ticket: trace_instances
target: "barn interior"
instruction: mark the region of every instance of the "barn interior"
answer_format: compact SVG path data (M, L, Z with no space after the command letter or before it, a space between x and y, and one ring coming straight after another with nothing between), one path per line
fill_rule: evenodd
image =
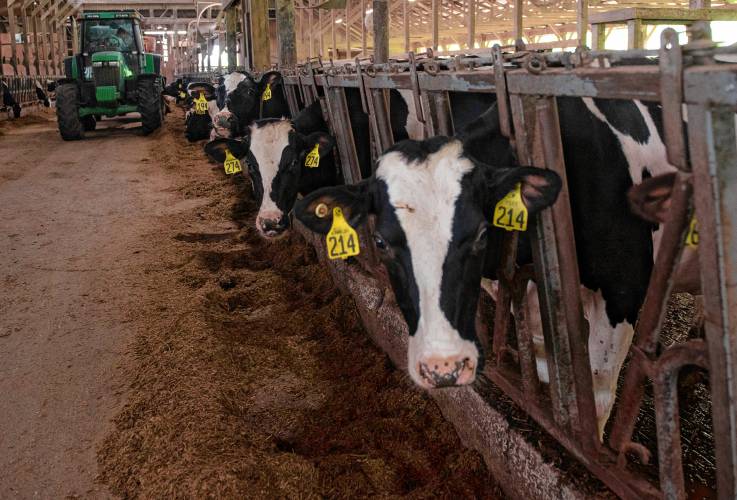
M307 497L620 498L737 499L737 445L736 236L737 138L737 6L730 0L0 0L0 244L0 359L6 346L8 365L0 370L0 392L20 395L0 406L0 422L8 421L7 439L0 441L0 497ZM356 259L327 260L324 239L292 217L289 235L268 243L254 226L259 207L247 157L215 159L204 146L218 139L215 89L224 88L227 74L249 80L259 92L259 119L266 103L278 91L291 118L317 104L334 140L334 158L341 182L352 184L371 177L359 167L351 103L365 114L370 162L394 145L391 94L399 91L422 131L416 139L453 135L478 116L454 116L455 103L482 95L499 110L499 128L520 164L555 170L566 181L559 103L571 97L658 107L659 149L674 169L672 219L659 222L665 249L651 256L653 270L634 329L635 339L616 385L617 402L607 426L597 429L589 367L589 323L576 290L582 290L568 193L531 228L534 264L515 265L516 233L505 233L497 294L482 290L476 318L490 367L468 388L421 392L406 373L408 328L368 228L356 237L371 242ZM140 20L141 54L155 54L162 93L160 123L142 133L137 112L93 110L73 143L61 132L57 90L71 82L85 13L134 11ZM538 378L523 291L532 279L539 281L551 384ZM677 264L690 241L702 251L699 292L673 291ZM203 137L190 139L192 116L207 121Z

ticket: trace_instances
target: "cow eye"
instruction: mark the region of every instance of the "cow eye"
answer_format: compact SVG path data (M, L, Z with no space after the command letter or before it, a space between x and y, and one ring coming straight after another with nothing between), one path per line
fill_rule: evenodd
M389 247L388 246L386 242L382 236L378 233L374 233L373 238L376 248L380 250L385 250Z
M472 251L475 255L486 248L487 241L488 227L485 223L479 227L476 236L472 245Z

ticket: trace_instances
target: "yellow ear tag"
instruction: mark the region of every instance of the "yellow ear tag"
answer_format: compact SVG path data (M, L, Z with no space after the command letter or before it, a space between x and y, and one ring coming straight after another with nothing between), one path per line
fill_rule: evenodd
M263 101L267 101L271 99L272 98L272 94L270 86L270 83L267 83L266 89L264 91L262 95L262 99Z
M527 231L528 211L522 200L521 191L521 183L517 183L512 191L511 191L503 198L496 205L493 217L493 225L500 228L510 231Z
M306 156L304 165L309 168L318 168L320 160L319 149L319 144L315 144L314 148Z
M224 150L226 155L224 163L224 169L226 174L230 175L242 172L242 166L240 160L233 156L231 152L227 149Z
M333 220L331 228L326 237L328 258L332 260L339 259L344 259L360 254L360 246L357 232L345 221L341 207L333 207Z
M184 91L180 90L179 94L179 98L181 99L185 99L187 95Z
M688 247L698 247L699 241L699 234L697 224L697 220L695 216L693 216L689 224L685 239L685 245Z
M196 114L200 114L200 115L208 113L208 103L202 91L199 96L195 101L195 110Z

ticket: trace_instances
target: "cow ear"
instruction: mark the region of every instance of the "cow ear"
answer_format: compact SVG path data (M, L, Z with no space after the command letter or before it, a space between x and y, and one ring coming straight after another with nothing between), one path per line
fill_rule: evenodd
M268 83L272 88L281 83L282 79L282 75L277 71L269 71L271 72L264 73L261 78L259 83L261 91L266 89Z
M372 179L367 179L357 184L351 185L327 187L319 189L307 195L296 203L294 209L295 216L312 231L322 234L327 234L332 224L333 216L333 208L340 207L348 223L354 228L358 227L366 220L372 205Z
M330 135L324 132L314 132L305 137L304 135L302 138L303 145L305 152L310 152L317 143L320 157L329 154L335 146L335 139Z
M533 167L522 167L500 168L488 167L492 170L487 177L491 194L492 207L487 212L490 217L496 205L502 198L515 188L516 184L520 182L522 200L528 210L532 214L552 205L556 200L561 188L561 180L557 173L550 170Z
M227 138L219 138L205 144L204 149L207 156L211 159L218 163L224 162L226 157L226 149L230 151L235 158L243 158L247 155L249 148L249 141L243 141Z
M676 178L676 173L669 173L650 178L637 185L633 186L628 193L628 199L631 211L636 215L647 221L655 223L663 223L668 220L670 211L673 188Z

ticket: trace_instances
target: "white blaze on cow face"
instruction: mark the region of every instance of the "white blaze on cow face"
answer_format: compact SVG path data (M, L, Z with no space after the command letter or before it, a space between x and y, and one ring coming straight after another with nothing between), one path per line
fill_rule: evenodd
M278 172L283 151L289 145L289 135L292 130L292 124L287 119L263 124L259 126L253 124L250 128L250 149L257 162L263 189L263 197L256 221L257 228L264 236L275 236L277 226L281 225L286 215L277 205L273 198L272 187L273 182Z
M225 78L224 76L223 84L227 95L236 89L239 83L247 78L244 74L236 72L228 74Z
M443 268L452 238L453 222L463 177L474 169L474 165L469 159L462 157L462 144L453 140L422 161L410 161L400 152L391 152L382 156L375 175L386 183L388 195L406 239L419 296L419 315L417 329L409 341L408 370L412 379L422 387L429 388L445 385L467 384L473 381L478 360L478 349L474 343L463 339L457 329L453 327L441 308L441 285L443 278Z

